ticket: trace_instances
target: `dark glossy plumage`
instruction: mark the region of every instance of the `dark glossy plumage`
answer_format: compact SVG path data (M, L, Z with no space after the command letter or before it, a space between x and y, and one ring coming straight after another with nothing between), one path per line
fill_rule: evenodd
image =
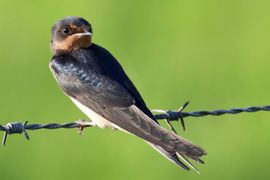
M108 120L122 128L146 140L159 152L172 161L185 169L189 168L178 159L176 152L180 155L189 157L195 159L205 154L203 150L195 145L161 127L156 121L137 90L115 58L106 50L98 45L93 44L88 48L61 54L53 57L50 65L55 77L59 84L66 94L70 96Z

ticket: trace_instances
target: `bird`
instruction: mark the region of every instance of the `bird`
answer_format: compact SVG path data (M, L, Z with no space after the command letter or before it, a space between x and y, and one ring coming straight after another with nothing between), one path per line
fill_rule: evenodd
M114 56L107 50L92 41L93 31L91 24L82 17L70 16L59 20L51 27L51 40L50 44L52 55L49 65L50 69L60 88L82 112L86 114L90 119L93 125L102 128L109 128L126 132L142 139L162 155L178 166L186 170L193 169L199 173L198 169L192 164L190 160L203 164L204 162L199 158L207 153L203 149L173 132L168 130L160 125L146 104L141 95L120 64Z

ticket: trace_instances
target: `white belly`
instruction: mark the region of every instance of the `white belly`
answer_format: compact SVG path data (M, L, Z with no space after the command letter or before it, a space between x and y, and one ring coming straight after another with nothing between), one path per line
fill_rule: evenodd
M109 121L93 111L87 107L85 106L75 99L71 97L70 97L71 99L77 107L91 119L98 127L103 128L114 128L119 129L119 127Z

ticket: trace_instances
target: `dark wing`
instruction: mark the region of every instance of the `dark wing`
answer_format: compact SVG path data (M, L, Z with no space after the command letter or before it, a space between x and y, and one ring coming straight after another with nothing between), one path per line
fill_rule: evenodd
M147 106L139 92L132 82L126 74L122 67L119 63L110 52L103 48L95 44L93 44L91 48L93 49L96 54L101 60L97 61L98 64L99 62L99 67L100 67L104 75L107 76L121 84L132 96L135 100L135 104L138 108L155 121L157 122L155 118Z
M59 84L66 94L70 95L81 103L123 129L146 140L147 141L168 151L173 151L191 158L196 159L206 153L201 148L182 138L160 126L138 108L135 104L135 100L132 96L122 85L102 74L91 71L91 74L85 67L75 63L69 64L64 66L53 63L51 65L53 71L55 71L55 76ZM67 58L64 62L68 62Z
M147 106L137 89L129 78L126 74L122 67L119 63L110 52L103 48L95 44L93 44L91 48L100 59L100 60L96 62L99 63L99 67L100 67L103 73L103 74L120 83L132 96L135 100L135 106L137 107L144 113L157 123L159 123L158 122L153 115ZM175 151L173 151L167 150L154 144L148 142L148 144L152 147L162 155L177 165L187 170L189 169L185 164L180 161ZM194 168L191 164L188 165Z
M105 75L113 79L121 84L132 96L135 100L135 106L137 107L144 113L157 123L158 123L154 116L149 109L143 99L140 93L126 74L122 67L119 63L110 52L103 48L95 44L93 44L91 48L95 53L99 60L97 62L103 73ZM183 163L181 161L178 157L175 151L170 151L149 142L148 143L148 144L161 154L174 163L179 166L187 170L189 170L189 168ZM194 168L191 164L188 165Z

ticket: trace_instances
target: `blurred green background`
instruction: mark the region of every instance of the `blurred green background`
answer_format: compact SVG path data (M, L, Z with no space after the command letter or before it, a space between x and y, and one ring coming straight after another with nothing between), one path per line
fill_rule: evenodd
M1 99L0 104L0 125L12 121L30 121L30 123L67 122L85 117L59 89L48 68L51 55L49 48L50 28L57 20L65 16L81 16L90 21L94 29L94 41L110 50L119 60L142 94L151 109L177 109L187 100L192 101L186 111L239 107L245 107L251 105L265 105L270 103L269 67L270 63L270 0L227 0L173 0L165 1L121 0L109 1L103 0L49 1L20 0L0 0L0 47L1 51L0 62ZM85 130L84 135L80 137L75 130L50 130L29 131L31 141L26 141L23 136L13 135L8 138L7 146L0 149L0 178L4 180L21 179L34 180L102 179L133 180L142 179L168 180L180 179L199 180L220 179L270 179L269 162L270 113L261 112L252 114L228 115L218 117L186 118L187 131L183 133L178 122L174 123L181 135L204 147L209 155L203 158L207 164L198 166L202 175L180 169L158 154L140 139L123 133L93 128Z

